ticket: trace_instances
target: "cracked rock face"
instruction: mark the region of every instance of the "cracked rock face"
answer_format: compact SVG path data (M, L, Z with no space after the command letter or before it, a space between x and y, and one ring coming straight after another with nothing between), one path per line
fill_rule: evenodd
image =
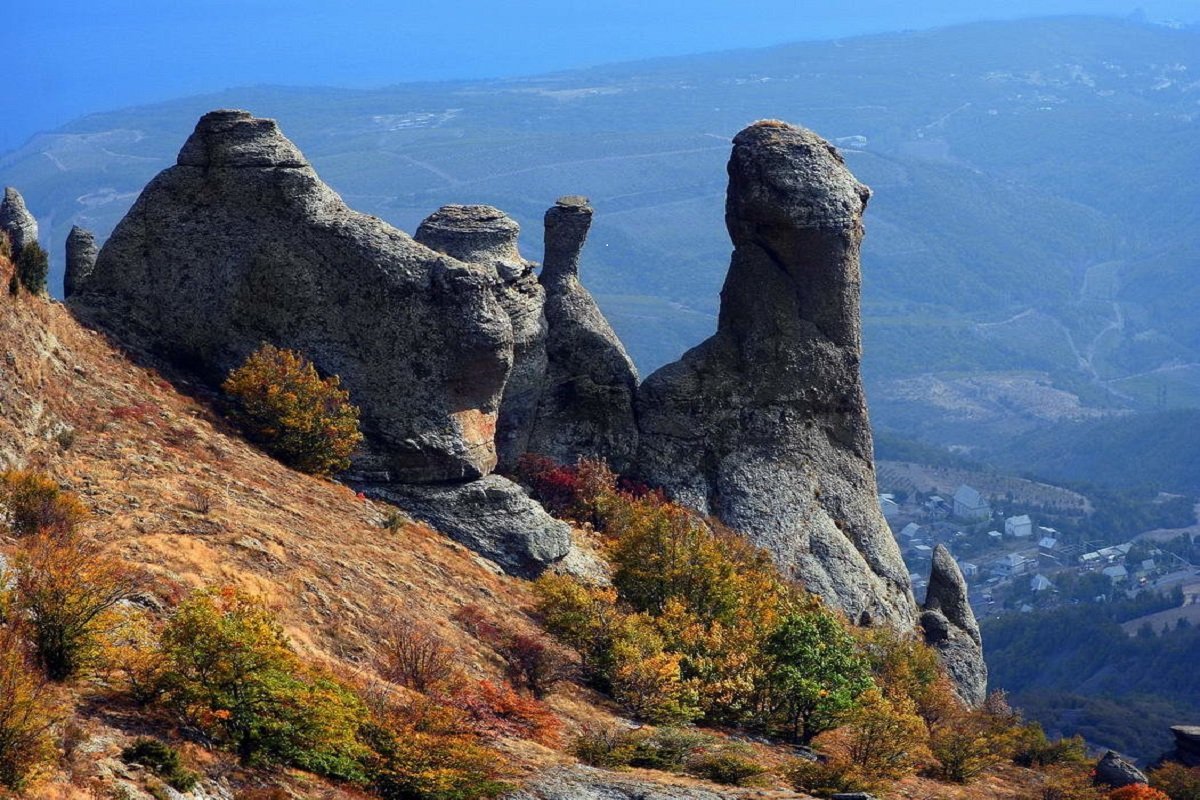
M871 192L854 178L832 146L811 132L779 122L752 124L736 136L728 169L726 224L735 249L722 293L718 333L645 380L636 398L640 438L636 472L684 503L714 515L772 553L783 569L854 620L911 629L917 617L906 568L877 504L871 434L860 375L861 335L859 314L861 218Z
M968 587L960 569L945 545L938 544L934 551L930 576L921 621L927 643L935 649L954 682L957 691L964 702L974 707L981 705L987 698L987 669L983 656L980 630L968 598Z
M38 240L38 225L35 218L28 210L21 194L14 187L5 187L3 199L0 203L0 229L7 233L11 243L14 256L20 253L25 246Z
M99 252L93 233L78 226L73 226L66 241L66 258L64 280L64 297L69 298L78 292L94 268Z
M422 222L415 235L416 241L437 251L495 274L497 281L493 293L509 319L513 333L513 366L504 387L496 429L496 444L499 469L511 470L527 449L546 370L546 318L543 312L544 292L533 271L534 265L521 257L517 244L519 225L502 211L487 205L446 205Z
M628 471L636 454L638 434L634 414L634 399L637 390L638 374L626 351L579 278L579 257L590 227L593 211L584 197L570 196L559 199L545 214L545 255L540 281L545 290L545 315L548 325L546 348L548 363L533 430L528 443L527 451L552 457L561 463L573 464L581 457L606 459L616 471Z
M81 317L113 332L123 342L187 366L215 383L263 342L297 350L311 359L323 374L339 374L361 412L365 442L354 469L385 479L415 482L467 480L488 474L497 463L494 440L502 390L512 364L513 332L509 318L494 297L495 272L435 252L378 219L351 210L318 176L273 120L255 118L245 111L217 111L204 115L179 154L178 163L156 176L100 251L94 270L70 303Z

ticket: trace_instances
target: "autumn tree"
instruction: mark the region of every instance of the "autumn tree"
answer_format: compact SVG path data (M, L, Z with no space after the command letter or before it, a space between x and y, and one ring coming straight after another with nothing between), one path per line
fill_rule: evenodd
M232 414L250 437L279 459L303 472L326 475L349 468L351 456L363 438L359 430L359 409L350 403L349 392L342 388L338 376L322 378L312 363L298 353L264 344L227 377L222 387L233 403Z
M22 286L32 294L45 294L49 267L48 255L38 242L34 241L26 244L17 255L16 262L17 275Z
M98 544L77 535L58 535L42 532L27 539L15 560L15 587L14 610L28 627L38 662L52 681L64 681L94 662L106 635L115 629L119 621L114 608L136 594L142 584L139 576L121 561L104 553Z
M454 660L452 652L441 637L431 628L397 616L386 628L380 642L378 664L381 673L386 679L419 692L425 692L442 684L454 674Z

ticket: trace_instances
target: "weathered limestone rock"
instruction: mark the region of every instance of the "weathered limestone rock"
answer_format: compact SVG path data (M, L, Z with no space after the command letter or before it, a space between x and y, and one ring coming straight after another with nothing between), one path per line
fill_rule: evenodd
M1095 781L1114 788L1135 784L1148 784L1148 778L1132 764L1120 757L1116 752L1109 750L1098 762L1095 769Z
M495 273L436 253L376 218L352 211L319 177L272 120L258 119L243 111L216 111L203 116L173 166L153 179L100 252L94 271L70 303L82 318L109 330L125 343L186 365L216 382L264 341L303 352L323 373L340 375L354 402L361 407L365 442L354 469L384 479L418 482L464 480L488 474L496 463L494 437L501 392L512 362L513 328L494 297Z
M512 325L514 341L513 365L504 388L496 431L498 467L510 470L526 450L546 370L546 319L543 313L544 293L533 271L533 264L522 258L517 247L519 224L500 210L486 205L446 205L422 222L415 235L416 241L466 263L475 264L497 275L495 294Z
M729 788L716 789L690 785L674 785L667 783L657 783L625 774L583 766L553 768L535 777L520 789L503 796L501 800L732 800L736 798L749 798L762 795L761 790ZM801 795L789 793L775 793L777 798L801 797Z
M367 494L396 504L412 515L498 564L511 574L534 578L548 566L564 558L571 547L571 531L567 524L553 518L516 484L498 475L490 475L481 479L464 483L433 485L396 485L363 487Z
M937 651L942 662L955 683L959 695L971 706L980 706L987 698L987 668L983 658L980 629L969 602L967 584L957 563L944 545L938 544L934 551L928 587L921 620L927 643Z
M563 463L573 463L580 457L604 457L618 472L629 469L636 454L637 438L634 405L638 378L635 366L579 277L579 257L591 223L593 211L584 197L563 197L545 214L545 256L540 280L545 289L545 315L549 328L546 346L548 365L535 423L527 448L530 452L549 456Z
M639 474L685 503L716 516L771 552L783 568L854 620L911 629L917 619L908 574L876 500L871 434L859 370L861 354L859 249L863 233L861 217L871 192L853 177L834 148L814 133L779 122L754 123L736 136L729 165L726 224L735 248L724 287L717 334L647 378L638 392Z
M36 220L28 210L21 194L14 187L5 187L3 201L0 201L0 229L7 233L12 245L12 251L14 255L19 254L25 246L38 240L38 226Z
M73 226L66 241L66 258L64 280L64 297L69 298L78 292L94 269L99 252L93 233L78 226Z

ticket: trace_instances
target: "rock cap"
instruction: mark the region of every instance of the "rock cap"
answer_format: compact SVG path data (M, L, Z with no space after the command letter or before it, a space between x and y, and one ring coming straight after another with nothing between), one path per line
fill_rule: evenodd
M519 224L500 209L487 205L470 205L448 204L435 211L420 224L414 237L416 241L432 249L467 263L494 265L501 279L511 280L529 271L533 266L521 257L518 248Z
M178 155L177 165L207 168L264 167L299 168L308 166L308 162L297 147L283 135L275 119L256 118L248 111L223 109L209 112L203 115Z

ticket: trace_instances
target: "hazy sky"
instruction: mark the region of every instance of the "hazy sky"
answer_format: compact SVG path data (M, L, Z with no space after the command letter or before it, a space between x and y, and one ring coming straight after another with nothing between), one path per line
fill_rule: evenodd
M797 0L422 0L13 0L0 0L0 33L4 38L5 110L0 116L0 151L15 147L37 131L51 129L83 114L235 86L271 84L371 87L416 80L512 76L613 61L942 25L981 19L1072 13L1127 15L1140 6L1153 18L1200 22L1200 0L865 0L815 3Z

